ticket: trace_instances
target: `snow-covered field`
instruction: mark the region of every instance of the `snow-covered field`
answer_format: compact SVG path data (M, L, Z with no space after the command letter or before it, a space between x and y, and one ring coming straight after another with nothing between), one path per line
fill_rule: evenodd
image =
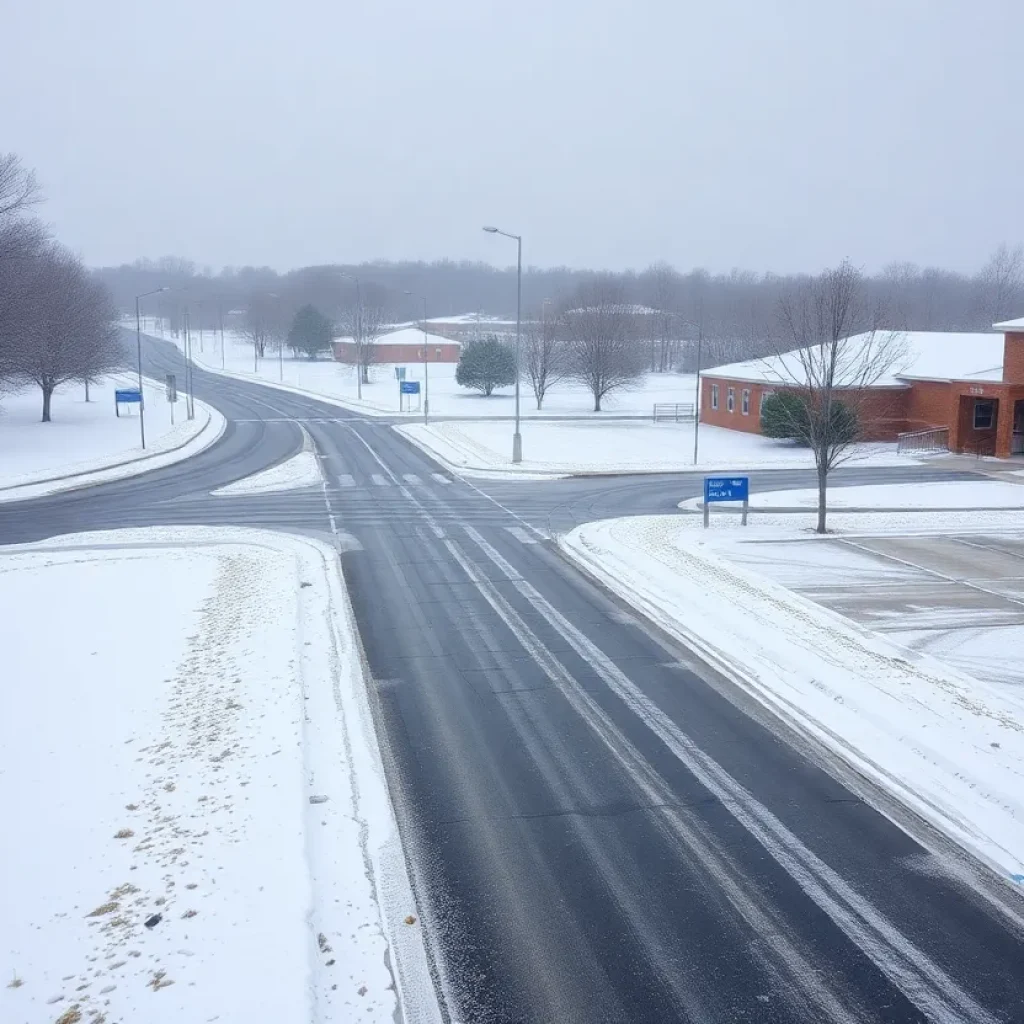
M0 839L0 1019L18 1023L93 1022L394 1021L397 988L430 1006L422 944L370 721L355 627L334 552L328 546L253 530L164 529L63 537L55 544L6 549L0 556L0 608L5 625L4 685L0 694L0 801L7 822Z
M371 369L371 382L362 388L362 401L358 401L355 368L326 359L316 361L292 358L287 348L282 361L275 350L259 361L256 373L252 344L236 332L226 331L222 369L220 336L205 335L201 349L197 333L193 335L193 355L198 365L211 370L323 396L373 415L400 415L399 392L394 363L387 362L387 347L382 344L376 348L378 362ZM689 374L650 374L638 388L608 397L601 414L592 413L593 399L585 389L571 383L554 386L546 396L542 410L538 411L527 379L521 383L521 412L524 417L547 416L585 416L589 417L652 416L654 403L693 403L695 399L695 377ZM431 416L471 418L510 417L514 416L514 388L501 388L488 398L455 383L455 364L432 363L428 369ZM421 363L409 362L401 364L406 370L406 380L424 382L424 368ZM415 411L407 413L412 420L423 413Z
M698 463L693 462L694 430L693 424L594 421L528 422L522 425L523 461L517 468L511 462L513 425L507 422L447 422L399 425L397 429L453 470L466 475L508 473L563 475L595 473L666 472L763 468L806 468L814 465L811 451L786 442L704 424L700 425ZM909 465L907 456L896 456L895 445L866 443L853 453L853 465Z
M86 404L82 385L64 385L55 391L52 401L52 422L41 423L41 396L37 388L0 396L0 500L33 497L82 484L83 480L58 480L54 478L97 473L96 483L178 461L212 443L224 428L222 416L197 401L195 420L187 420L183 397L176 405L173 424L164 388L146 380L146 450L141 448L138 407L123 407L120 417L115 415L114 392L117 387L136 388L137 380L131 374L109 376L90 387L90 401Z
M1016 508L1024 510L1024 479L1019 482L979 479L970 481L944 481L916 483L912 486L894 484L833 487L828 492L828 508L833 509L868 508L903 509L926 508L941 509ZM753 493L750 497L750 505L754 508L817 508L818 492L812 489L795 490Z
M696 515L653 516L610 520L581 526L559 541L567 553L612 589L703 656L752 695L820 743L831 748L860 774L876 781L955 840L1019 883L1024 879L1024 694L969 676L929 656L914 653L766 577L762 565L742 565L746 553L756 560L759 543L788 544L783 560L803 562L802 579L816 572L856 588L864 582L829 539L810 536L813 515L758 516L757 527L740 528L737 516L719 516L707 532ZM945 533L959 529L1024 530L1024 516L1017 512L980 513L835 514L832 527L847 534L903 534L912 516L919 528Z

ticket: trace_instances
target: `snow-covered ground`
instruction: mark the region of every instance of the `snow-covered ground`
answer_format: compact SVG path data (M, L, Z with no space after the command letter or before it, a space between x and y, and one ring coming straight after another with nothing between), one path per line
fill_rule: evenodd
M83 385L65 385L54 391L50 423L41 422L41 396L37 388L0 396L0 501L33 497L90 483L114 479L169 464L192 455L215 441L225 427L222 415L196 401L196 418L188 421L183 398L175 405L173 423L164 388L146 380L146 449L141 447L138 407L122 407L120 416L115 415L114 396L115 388L136 388L137 380L130 374L108 376L90 387L90 402L85 402Z
M833 487L829 489L827 501L829 509L871 508L900 509L931 508L935 509L1024 508L1024 480L1017 482L979 479L968 481L945 481L916 483L912 486L894 484ZM818 492L812 489L752 493L749 504L754 508L817 508Z
M427 1020L435 1020L419 930L371 725L357 635L335 554L327 545L258 531L181 528L61 537L60 542L0 552L0 610L5 624L4 681L0 697L0 801L7 822L0 843L0 971L0 1019L13 1022L182 1021L394 1021L397 988Z
M808 449L755 435L702 424L699 431L698 463L693 460L694 424L595 421L529 422L522 425L523 461L517 468L511 462L513 425L508 422L449 422L404 424L395 428L454 471L467 475L524 474L568 475L594 473L663 472L766 468L805 468L813 466L813 457ZM895 444L864 444L851 454L855 465L908 465L910 460L896 455Z
M226 331L222 366L220 337L206 334L201 347L197 333L193 333L193 355L198 365L214 371L322 396L371 415L400 415L399 390L394 363L387 361L387 345L381 344L375 349L378 362L371 367L371 381L362 388L363 399L359 401L355 368L327 359L315 361L292 357L286 348L283 361L274 350L254 364L253 345L237 332ZM538 411L527 379L521 383L521 412L524 417L547 416L583 416L595 418L621 416L652 416L654 403L693 403L695 399L695 378L692 374L649 374L638 388L611 396L604 403L603 413L592 413L593 399L586 390L575 384L556 385L547 393L542 410ZM432 363L425 374L423 363L405 362L406 381L421 381L421 391L425 391L424 376L429 376L430 416L472 418L510 417L514 415L514 388L501 388L488 398L455 383L455 364ZM408 411L411 420L423 412ZM181 339L165 338L181 345Z
M788 544L779 563L801 561L804 580L816 572L856 588L864 583L844 550L836 550L832 539L809 535L814 516L764 514L756 527L741 528L737 516L719 516L705 532L697 515L652 516L610 520L581 526L559 540L566 552L609 587L715 665L756 698L839 755L860 774L874 780L958 842L1018 882L1024 883L1024 697L1019 690L999 688L922 654L916 654L766 577L763 565L742 565L747 552L756 561L761 543ZM849 536L860 533L902 535L914 516L918 528L944 534L959 529L1024 530L1024 514L1014 512L964 513L835 514L831 525ZM886 571L896 577L900 568L893 563ZM889 585L882 571L878 585Z

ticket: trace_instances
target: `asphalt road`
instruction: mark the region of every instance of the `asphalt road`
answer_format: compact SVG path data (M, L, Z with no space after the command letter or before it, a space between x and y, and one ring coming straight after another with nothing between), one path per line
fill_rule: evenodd
M10 543L76 530L173 523L229 523L314 532L337 540L370 669L375 719L439 992L451 1021L592 1024L603 1022L963 1022L1024 1022L1024 909L1019 898L938 844L932 854L861 798L775 721L754 710L710 669L651 629L567 564L543 536L591 517L668 510L701 488L695 475L479 485L456 480L386 426L303 397L196 372L196 391L232 420L222 441L188 463L117 484L0 509L0 540ZM306 430L329 477L327 487L262 497L213 498L209 491L298 451ZM946 475L918 470L845 472L846 482ZM757 474L753 486L804 486L810 475L790 472ZM169 347L152 346L146 359L153 373L178 362Z

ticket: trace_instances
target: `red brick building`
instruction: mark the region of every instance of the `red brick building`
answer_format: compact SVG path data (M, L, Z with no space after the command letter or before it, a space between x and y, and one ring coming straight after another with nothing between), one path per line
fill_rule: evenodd
M857 407L865 440L896 440L899 435L927 431L946 431L945 441L950 451L976 452L1004 458L1024 452L1024 318L995 325L992 334L905 332L906 354L900 365L869 388L858 389ZM772 357L710 369L702 375L700 419L703 423L760 434L760 408L765 395L786 389L787 382L792 382L797 361ZM845 342L856 346L865 336L854 336Z
M377 363L396 364L412 364L427 361L431 363L458 363L461 348L458 342L433 334L427 334L426 356L424 352L424 333L418 328L404 328L381 336L373 342L373 361ZM332 340L333 357L336 361L353 364L357 362L357 347L353 338L346 337Z

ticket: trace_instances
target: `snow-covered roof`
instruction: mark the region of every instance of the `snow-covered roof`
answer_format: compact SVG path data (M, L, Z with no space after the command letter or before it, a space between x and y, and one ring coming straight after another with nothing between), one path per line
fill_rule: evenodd
M408 327L402 329L383 334L376 338L373 344L378 346L383 345L417 345L422 346L424 341L424 332L418 328ZM427 333L427 344L435 346L457 344L450 339L433 334ZM332 339L337 342L353 343L354 339L350 336L342 336Z
M865 332L843 340L843 362L851 368L851 374L856 377L856 367L862 363L861 354L874 347L894 341L901 352L891 368L871 383L880 387L898 387L910 380L1002 380L1003 337L990 333L937 332L905 332ZM704 375L761 383L803 383L805 379L798 349L784 354L730 364L703 371Z
M993 329L997 331L1024 331L1024 318L1016 318L1018 319L1009 320L993 324Z

